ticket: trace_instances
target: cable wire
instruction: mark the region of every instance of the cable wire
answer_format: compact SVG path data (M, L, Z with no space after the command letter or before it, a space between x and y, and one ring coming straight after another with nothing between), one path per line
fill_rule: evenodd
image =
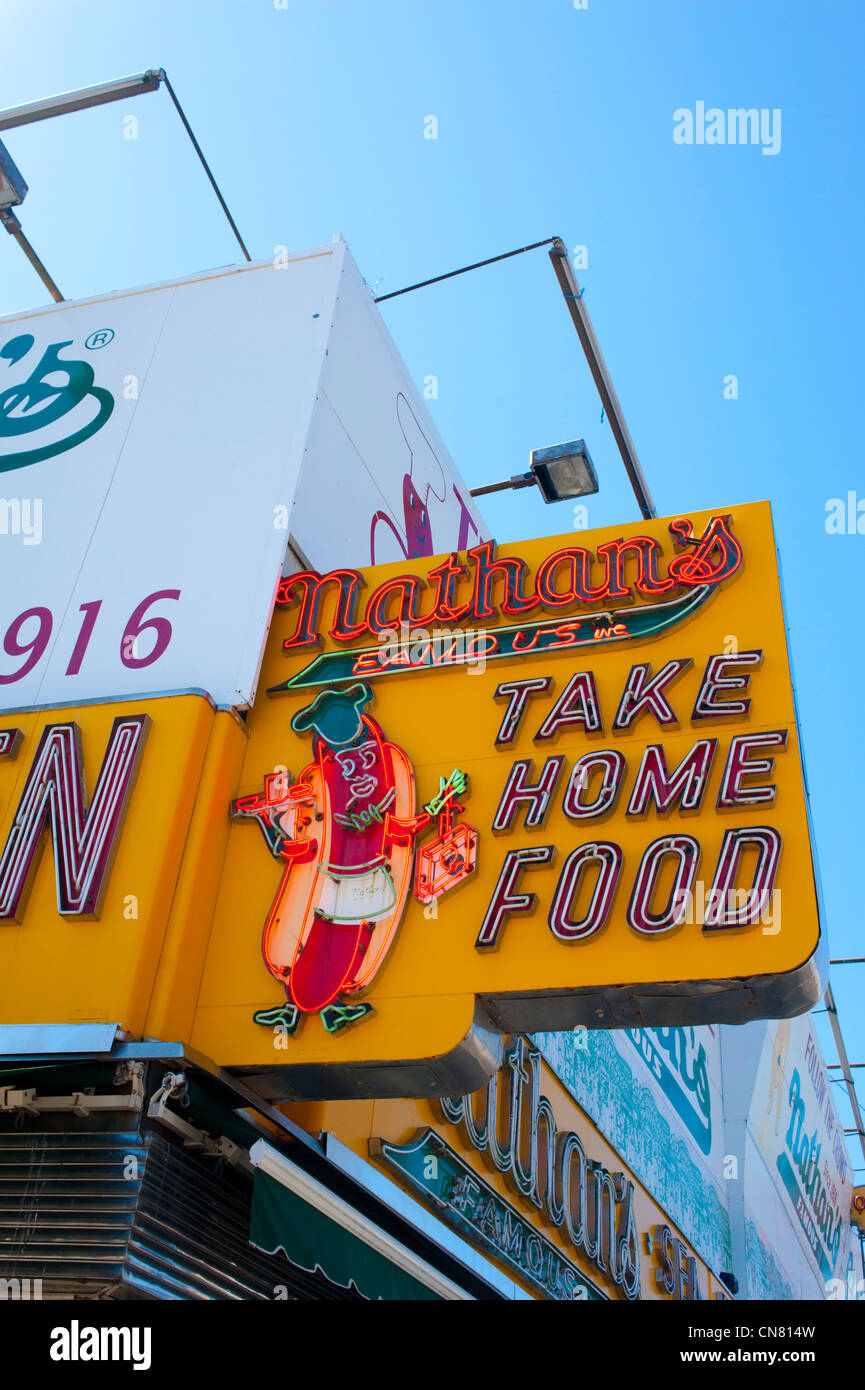
M430 285L437 283L527 252L545 246L551 245L557 238L552 237L541 241L498 255L486 259L461 268L408 286L396 291L375 298L374 302L379 303Z
M211 184L221 206L246 259L249 263L252 259L206 159L175 93L168 76L163 69L161 75L173 103Z

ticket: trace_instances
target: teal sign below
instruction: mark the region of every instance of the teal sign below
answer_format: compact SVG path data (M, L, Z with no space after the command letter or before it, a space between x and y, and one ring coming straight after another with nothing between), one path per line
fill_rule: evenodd
M563 1301L606 1301L606 1296L507 1202L478 1176L432 1129L421 1130L407 1145L395 1145L378 1138L370 1139L370 1152L412 1187L442 1219L473 1244L506 1264L547 1298Z
M667 1098L703 1153L709 1156L712 1146L711 1097L705 1048L702 1043L697 1044L694 1028L668 1027L662 1028L626 1030L627 1036L636 1048L651 1073L660 1084Z

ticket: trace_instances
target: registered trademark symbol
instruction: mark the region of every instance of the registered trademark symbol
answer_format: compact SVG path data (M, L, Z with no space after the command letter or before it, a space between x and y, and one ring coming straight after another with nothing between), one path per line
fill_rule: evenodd
M90 334L85 341L85 346L87 349L94 350L101 348L109 344L113 339L115 335L113 330L109 329L100 329Z

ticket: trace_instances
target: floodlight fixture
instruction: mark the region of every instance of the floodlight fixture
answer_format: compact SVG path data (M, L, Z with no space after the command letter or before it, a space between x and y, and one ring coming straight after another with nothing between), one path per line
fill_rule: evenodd
M484 486L471 490L470 495L475 497L505 490L537 486L545 502L550 503L570 500L598 493L599 487L597 475L584 440L580 439L531 451L529 471L499 483Z
M24 199L28 190L28 186L3 143L0 140L0 209L5 209L19 205Z

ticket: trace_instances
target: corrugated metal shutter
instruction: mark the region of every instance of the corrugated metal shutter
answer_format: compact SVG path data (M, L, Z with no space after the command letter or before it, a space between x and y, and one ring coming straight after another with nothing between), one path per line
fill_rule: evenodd
M285 1259L265 1256L248 1245L252 1186L211 1166L158 1135L137 1131L80 1130L76 1132L0 1132L0 1268L4 1278L41 1278L43 1298L62 1294L155 1297L161 1299L257 1299L292 1298L346 1300L355 1296L320 1277L295 1270Z

